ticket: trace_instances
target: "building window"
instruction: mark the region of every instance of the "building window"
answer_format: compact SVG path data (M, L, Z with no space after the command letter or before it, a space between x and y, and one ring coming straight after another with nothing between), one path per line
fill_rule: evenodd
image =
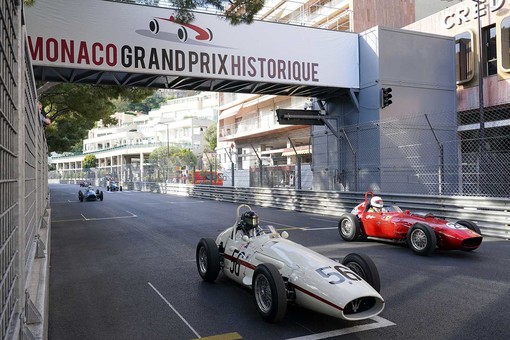
M455 36L456 69L456 80L457 84L462 84L468 82L473 79L474 73L474 64L473 41L473 33L470 31L466 31Z
M496 40L496 29L495 24L487 27L483 28L482 33L483 52L484 72L483 76L488 76L492 75L497 74L497 63Z
M507 17L501 20L501 52L502 50L501 61L502 69L506 72L510 72L510 17Z

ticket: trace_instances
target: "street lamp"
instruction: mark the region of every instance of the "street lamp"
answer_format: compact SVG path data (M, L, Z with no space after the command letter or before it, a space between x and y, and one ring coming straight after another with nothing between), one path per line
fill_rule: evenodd
M170 161L170 152L169 133L169 128L168 123L165 123L159 122L156 124L161 125L165 125L166 127L166 134L167 152L167 167L169 167ZM168 179L170 170L168 168L166 171L166 182L168 182L169 178Z
M164 123L160 122L157 124L161 125L165 125L166 127L166 135L167 151L167 156L169 159L170 155L170 151L169 134L169 128L168 123Z

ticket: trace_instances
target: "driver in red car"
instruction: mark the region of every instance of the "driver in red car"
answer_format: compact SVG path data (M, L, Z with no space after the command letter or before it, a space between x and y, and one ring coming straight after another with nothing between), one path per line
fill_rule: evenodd
M372 212L381 213L382 211L383 206L383 202L382 198L378 196L375 196L371 198L370 205L368 212Z

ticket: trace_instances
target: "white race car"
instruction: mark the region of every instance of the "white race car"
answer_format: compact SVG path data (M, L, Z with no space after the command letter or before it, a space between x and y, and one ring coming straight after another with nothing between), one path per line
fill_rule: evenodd
M340 263L287 239L288 234L285 230L280 234L271 226L262 227L258 225L258 217L249 206L242 204L237 209L235 224L221 233L215 241L209 238L202 238L197 245L196 258L198 272L205 282L214 282L221 271L228 277L252 290L255 303L262 318L269 322L278 322L284 317L288 303L293 303L308 309L345 320L361 320L377 316L384 308L384 300L379 293L380 281L377 269L373 261L366 255L354 253L349 254Z

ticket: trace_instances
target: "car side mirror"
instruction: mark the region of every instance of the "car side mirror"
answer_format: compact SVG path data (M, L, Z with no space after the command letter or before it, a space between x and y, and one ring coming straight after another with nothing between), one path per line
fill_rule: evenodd
M409 210L405 210L405 214L410 214L410 211Z
M281 237L285 239L287 239L289 235L287 231L283 231L281 234Z
M245 242L249 242L250 238L246 235L243 235L242 240Z

